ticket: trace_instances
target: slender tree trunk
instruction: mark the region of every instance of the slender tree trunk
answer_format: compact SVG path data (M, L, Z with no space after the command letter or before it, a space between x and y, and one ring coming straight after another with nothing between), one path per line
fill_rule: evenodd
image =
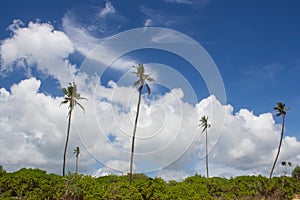
M141 98L142 86L141 86L139 90L139 94L137 108L136 116L135 121L133 134L132 139L132 145L131 154L130 169L130 183L132 182L132 178L133 174L132 175L133 162L134 152L135 136L136 133L138 120L140 107Z
M273 172L278 159L282 143L282 142L284 131L285 116L283 114L282 119L282 127L280 140L277 153L275 160L273 164L272 169L270 173L269 179L273 178L272 177Z
M207 128L206 130L206 170L207 178L209 178L208 165L208 148L207 141L208 143L207 132Z
M67 148L69 139L70 131L71 122L72 110L71 110L69 114L68 127L67 131L67 135L64 151L63 166L63 176L65 176L65 170L66 160Z
M78 156L76 156L76 174L78 174Z

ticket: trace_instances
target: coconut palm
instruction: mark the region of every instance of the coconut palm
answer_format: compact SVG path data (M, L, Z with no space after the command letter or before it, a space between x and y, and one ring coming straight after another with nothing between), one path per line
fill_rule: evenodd
M203 115L199 121L200 121L200 124L197 126L201 126L203 129L202 128L202 133L206 132L205 133L206 141L206 172L207 178L209 177L208 164L208 147L207 142L208 144L207 140L208 140L207 134L207 130L210 126L211 128L211 124L208 123L208 117L204 115Z
M287 108L282 102L277 102L277 104L274 108L275 112L276 111L278 112L274 115L277 116L275 117L282 116L282 126L280 139L278 148L275 160L272 167L269 178L271 179L272 177L273 172L279 156L282 143L283 136L284 132L285 123L286 111L290 109L291 108Z
M145 85L148 93L148 96L151 92L149 85L148 86L147 82L154 82L154 78L150 77L151 74L145 74L145 72L143 64L138 64L138 66L134 66L132 67L136 69L136 72L132 72L139 78L136 82L135 81L133 86L136 87L138 86L138 90L139 94L138 98L137 109L135 120L133 133L132 140L131 156L130 165L130 184L132 181L132 171L133 163L135 138L137 127L138 120L141 100L142 90Z
M287 170L287 168L292 166L292 163L290 162L282 161L281 164L284 168L284 170L282 180L283 184L282 182L282 187L286 186L285 185L285 177L287 173L288 168Z
M78 171L78 158L80 154L80 148L78 147L76 147L73 152L74 156L75 154L76 160L76 168L75 172L77 175Z
M62 92L64 93L64 101L61 102L61 104L67 104L69 105L68 118L68 124L66 141L64 150L63 165L63 177L65 174L65 170L66 158L68 142L69 141L70 129L72 113L76 105L80 106L80 108L84 111L85 111L84 107L77 101L83 99L87 100L86 99L86 98L81 97L77 90L77 87L74 81L73 83L69 83L69 86L66 88L62 88Z
M292 163L290 162L282 161L281 164L284 168L284 174L283 172L284 176L286 176L287 172L287 168L292 166Z

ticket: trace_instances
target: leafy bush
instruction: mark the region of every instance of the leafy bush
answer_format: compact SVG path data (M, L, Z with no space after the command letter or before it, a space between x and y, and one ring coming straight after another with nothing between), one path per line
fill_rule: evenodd
M19 171L11 173L2 173L0 177L0 199L47 199L51 200L58 199L96 200L115 199L151 200L196 199L194 200L203 199L267 199L292 199L295 195L300 194L300 181L295 177L285 177L283 186L283 177L275 177L271 180L262 176L243 176L229 179L216 177L212 178L205 178L198 175L186 178L185 180L180 182L172 181L166 182L160 178L150 178L143 174L134 174L132 184L129 183L129 176L124 176L110 175L97 178L85 175L69 174L64 177L54 174L49 174L39 169L20 169Z
M296 166L293 171L292 174L292 176L298 180L300 180L300 166Z

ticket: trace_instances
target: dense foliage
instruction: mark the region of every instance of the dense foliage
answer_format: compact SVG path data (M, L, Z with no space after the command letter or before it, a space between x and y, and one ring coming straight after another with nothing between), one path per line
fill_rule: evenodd
M298 167L295 167L292 173L292 176L298 180L300 181L300 166L296 166Z
M198 175L186 178L183 182L172 181L166 182L160 178L151 178L141 174L134 174L133 181L131 185L128 176L122 176L112 175L96 178L85 175L70 174L64 177L54 174L49 174L39 169L26 169L24 168L16 172L11 173L3 172L0 176L0 199L95 199L145 199L149 200L154 199L232 199L292 199L295 195L300 194L300 181L293 177L285 177L284 185L282 177L276 177L270 180L262 176L245 176L228 179L224 178L205 178Z

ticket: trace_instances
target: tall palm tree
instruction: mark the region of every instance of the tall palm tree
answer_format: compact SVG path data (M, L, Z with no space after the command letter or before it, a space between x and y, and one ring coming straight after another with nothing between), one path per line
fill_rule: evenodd
M139 95L138 97L137 110L135 120L133 133L132 140L131 156L130 165L130 184L132 181L132 172L133 162L135 138L137 127L138 120L140 108L141 99L142 91L143 87L146 86L148 94L148 96L151 92L149 85L148 86L147 82L154 82L154 78L150 77L151 74L145 74L145 72L143 64L138 64L138 66L132 66L138 71L134 72L133 73L139 78L136 82L135 81L133 86L136 87L138 86Z
M208 164L208 147L207 143L208 143L207 129L211 127L211 124L208 123L208 116L207 118L204 114L200 119L199 122L200 120L200 124L197 126L201 126L203 129L202 128L202 133L206 132L205 133L206 141L206 172L207 178L209 177Z
M80 154L80 148L78 147L76 147L73 152L74 156L75 154L76 160L76 168L75 172L77 175L78 171L78 158Z
M278 116L282 116L282 124L281 135L279 144L275 160L272 167L269 178L271 179L272 177L273 172L278 159L282 143L283 136L284 132L285 123L286 111L290 109L291 108L287 108L282 102L277 102L277 104L274 108L275 112L276 111L278 112L274 115L278 117Z
M70 129L72 113L72 112L77 104L78 105L83 109L81 110L85 111L84 107L77 101L83 99L87 99L82 97L81 98L80 93L77 92L77 87L74 81L73 83L69 83L69 86L66 88L62 88L62 92L64 93L64 101L62 101L60 105L63 104L67 104L68 102L69 108L68 117L68 121L67 136L64 150L63 165L63 177L65 174L65 170L66 158L68 142L69 141Z

